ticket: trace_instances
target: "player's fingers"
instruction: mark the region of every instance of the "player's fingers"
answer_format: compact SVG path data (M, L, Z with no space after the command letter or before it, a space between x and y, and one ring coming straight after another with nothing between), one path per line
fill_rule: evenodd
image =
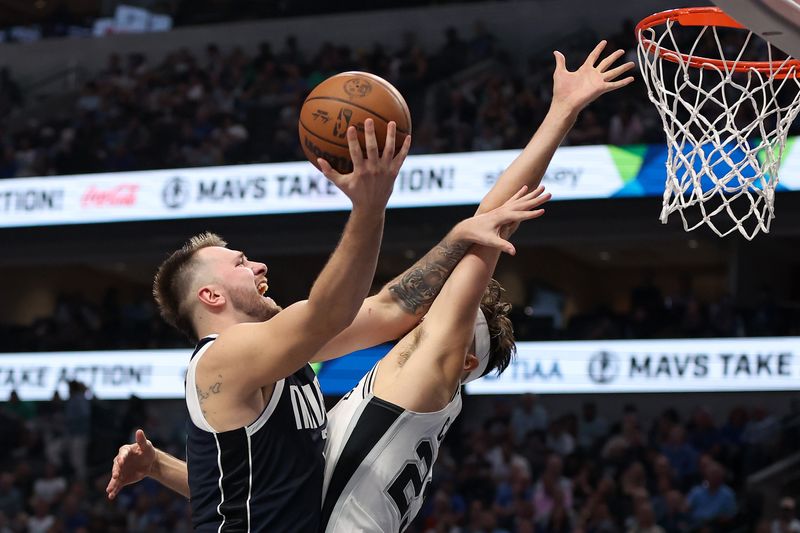
M516 250L514 246L509 242L508 241L503 239L499 239L501 242L500 250L503 252L513 256L516 254Z
M625 54L625 50L619 49L614 52L606 57L598 64L597 68L602 72L612 65L614 62Z
M634 81L634 77L630 76L621 80L607 83L608 90L614 90L628 85Z
M411 144L411 136L407 135L400 150L397 154L392 161L392 172L396 174L398 172L409 152Z
M377 141L375 133L374 121L370 118L369 118L364 121L365 137L365 142L367 158L368 160L375 161L379 158Z
M142 429L137 429L135 436L135 439L137 443L138 443L140 447L144 447L148 445L148 441Z
M603 74L604 81L611 81L623 73L629 71L635 67L635 62L628 62L608 71Z
M594 66L607 43L607 40L601 40L596 46L593 50L588 56L584 64L592 67Z
M528 189L527 185L523 185L512 197L509 201L509 203L520 199L524 196L526 196L527 190Z
M555 57L556 65L556 71L559 71L566 70L565 57L560 51L554 51L553 53Z
M333 169L331 165L325 160L321 158L317 158L317 162L321 171L325 177L335 184L338 184L341 180L342 176L340 173Z
M538 195L530 200L527 204L529 206L528 209L529 210L540 205L542 205L547 202L552 198L552 193L546 193Z
M394 156L396 139L396 122L390 121L387 126L387 129L384 147L381 157L385 163L390 163Z
M536 209L522 212L518 212L515 217L515 222L519 223L524 221L529 220L540 217L544 214L544 209Z
M545 189L545 185L538 185L535 189L531 190L527 195L524 196L534 198L541 196L543 192L544 194Z
M355 168L356 168L363 162L363 155L359 141L356 128L352 126L347 129L346 135L350 156ZM374 131L373 133L373 141L374 139Z

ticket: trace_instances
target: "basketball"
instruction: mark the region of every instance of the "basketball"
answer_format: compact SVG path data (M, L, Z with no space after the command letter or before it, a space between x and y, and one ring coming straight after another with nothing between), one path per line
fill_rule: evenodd
M334 169L341 173L350 173L353 167L346 138L346 131L351 125L356 127L361 148L365 154L364 121L368 118L373 118L379 151L383 151L388 122L395 121L397 125L396 150L400 149L407 135L411 134L411 119L408 106L399 91L387 81L375 75L364 72L352 71L335 75L320 83L307 97L301 109L298 127L301 146L308 160L318 168L317 157L328 161Z

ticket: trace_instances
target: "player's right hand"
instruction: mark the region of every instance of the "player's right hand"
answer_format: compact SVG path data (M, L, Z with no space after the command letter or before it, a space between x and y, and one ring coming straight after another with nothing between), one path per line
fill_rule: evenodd
M517 228L521 222L542 216L545 212L540 207L552 198L551 193L544 193L544 186L540 186L531 192L527 192L527 186L523 186L515 195L499 207L491 211L474 216L459 223L457 227L457 237L471 243L495 248L511 255L516 253L514 246L507 240Z
M603 94L623 87L633 82L633 76L619 77L635 67L634 62L627 62L620 65L614 66L618 60L624 56L625 51L620 49L600 60L600 56L608 42L604 40L597 45L584 62L576 71L567 71L565 56L559 51L554 52L556 63L556 67L553 76L554 80L552 105L562 106L572 112L578 112Z
M112 475L106 490L108 499L113 500L123 487L137 482L149 475L152 471L157 459L156 449L146 437L143 431L140 429L136 431L135 443L121 446L117 455L113 460Z
M350 126L347 131L347 138L351 159L353 163L353 172L344 175L334 170L328 162L320 157L317 161L324 175L340 189L352 202L354 207L384 210L393 189L394 182L409 151L411 139L407 136L399 152L395 156L396 123L392 121L388 124L383 153L379 154L373 119L366 119L364 123L366 152L366 158L362 152L355 127Z

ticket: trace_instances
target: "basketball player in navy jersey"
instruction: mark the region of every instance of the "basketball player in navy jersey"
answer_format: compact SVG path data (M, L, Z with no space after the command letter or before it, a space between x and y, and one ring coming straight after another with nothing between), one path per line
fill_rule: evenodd
M266 264L249 260L243 253L226 248L226 243L209 232L195 237L161 264L154 280L154 294L164 319L198 342L186 376L186 401L189 412L186 486L180 480L180 490L191 497L194 531L314 532L318 531L326 433L326 413L315 375L307 362L327 343L352 322L367 295L375 269L382 236L385 209L397 175L411 143L407 138L398 154L394 154L396 125L388 124L384 153L379 155L372 119L365 122L366 157L361 151L355 127L348 128L347 139L354 166L353 172L342 176L320 160L327 177L352 201L352 210L339 243L313 285L307 300L282 309L264 294L268 287Z
M460 410L459 384L506 367L513 351L513 339L507 317L508 306L499 300L500 288L489 279L499 252L483 247L473 247L446 285L442 301L418 328L404 338L332 411L325 482L326 494L323 510L323 527L327 531L398 531L406 526L418 511L439 445L452 419ZM563 55L556 53L553 102L546 119L520 156L506 170L481 204L479 214L495 209L523 186L537 186L554 152L575 121L580 110L602 94L629 84L633 78L617 79L634 65L630 63L610 68L624 54L620 49L597 63L606 42L601 42L576 72L567 71ZM353 324L319 351L315 359L323 360L389 339L395 330L413 327L427 310L470 245L468 240L453 238L456 230L410 269L374 297L367 299ZM115 460L108 491L111 498L123 487L148 475L185 494L188 489L181 480L183 463L153 448L140 431L135 444L123 446ZM372 312L393 301L408 314L380 323L384 313ZM547 199L538 188L527 196L512 201L542 202ZM513 227L497 227L499 239L513 231ZM371 320L384 329L364 328ZM395 438L399 446L389 446Z

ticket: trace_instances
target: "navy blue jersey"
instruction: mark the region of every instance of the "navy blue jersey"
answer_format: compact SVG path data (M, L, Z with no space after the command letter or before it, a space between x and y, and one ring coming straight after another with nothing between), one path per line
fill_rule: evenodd
M187 371L186 398L190 416L188 423L187 459L194 531L205 532L317 532L319 526L324 467L324 447L327 436L327 422L322 395L314 373L309 365L276 383L270 400L258 418L247 426L224 432L215 432L203 416L198 399L195 378L196 365L217 335L204 338L198 343Z

